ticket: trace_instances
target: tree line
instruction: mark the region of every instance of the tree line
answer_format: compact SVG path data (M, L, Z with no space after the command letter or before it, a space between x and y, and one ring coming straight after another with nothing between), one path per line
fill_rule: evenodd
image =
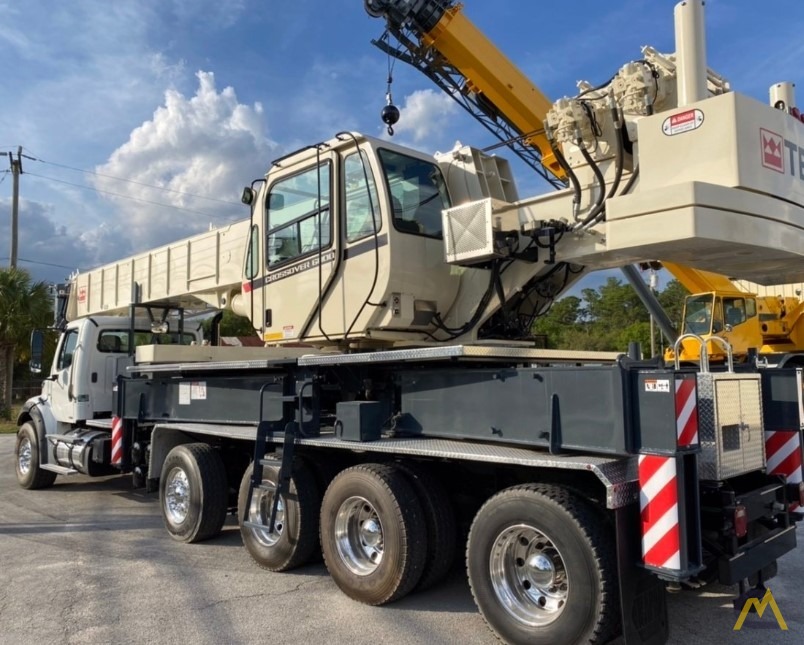
M640 343L645 356L649 356L650 344L650 316L632 287L616 278L611 277L599 287L582 289L580 297L572 295L556 301L546 314L537 319L533 327L533 333L546 336L548 348L600 351L627 351L629 342L636 341ZM671 280L664 289L657 293L657 298L672 322L678 326L681 319L684 299L688 292L677 280ZM657 327L655 332L658 348L660 333Z

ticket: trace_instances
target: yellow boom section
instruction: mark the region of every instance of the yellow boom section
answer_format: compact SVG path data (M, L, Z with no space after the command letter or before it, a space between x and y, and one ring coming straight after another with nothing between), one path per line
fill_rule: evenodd
M544 167L557 177L563 179L565 175L555 158L544 132L544 120L553 103L463 14L461 4L448 8L437 24L422 37L423 43L434 48L465 77L468 90L481 94L521 132L525 135L524 142L540 150Z
M695 294L707 292L721 291L730 292L743 292L733 282L726 277L722 275L677 264L668 262L662 262L662 266L674 276L690 293Z

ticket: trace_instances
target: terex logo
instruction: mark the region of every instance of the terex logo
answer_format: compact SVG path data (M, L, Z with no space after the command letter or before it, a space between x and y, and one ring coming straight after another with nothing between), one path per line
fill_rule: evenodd
M804 146L800 146L776 133L760 127L762 163L764 167L779 173L790 175L804 181Z
M782 149L784 144L784 140L781 136L764 129L760 129L762 148L762 165L767 168L771 169L783 174L784 172L784 163L782 153Z

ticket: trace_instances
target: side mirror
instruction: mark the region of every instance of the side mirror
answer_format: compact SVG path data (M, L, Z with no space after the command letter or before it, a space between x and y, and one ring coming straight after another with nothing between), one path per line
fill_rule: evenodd
M40 330L37 329L32 331L31 335L30 348L31 355L29 363L29 368L32 373L37 374L41 373L44 348L44 333Z
M253 203L255 196L254 190L248 186L243 189L241 197L241 202L249 206Z

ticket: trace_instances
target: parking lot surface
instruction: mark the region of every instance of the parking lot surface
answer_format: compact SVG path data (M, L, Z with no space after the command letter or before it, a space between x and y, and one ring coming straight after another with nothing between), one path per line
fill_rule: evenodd
M283 575L266 572L255 566L242 545L235 518L228 519L221 537L193 546L173 541L162 527L156 495L132 489L128 477L93 479L80 476L58 478L54 488L31 492L18 487L14 473L14 435L1 435L0 448L0 643L13 645L63 643L99 644L150 643L158 644L281 643L373 645L385 644L488 644L497 642L476 610L463 572L458 566L445 584L385 607L368 607L350 600L337 589L320 562ZM710 586L701 591L670 595L671 644L760 643L768 645L804 642L804 545L780 561L780 575L768 582L789 630L780 630L769 607L761 620L752 616L740 632L732 631L737 617L731 603L736 588ZM804 543L804 532L798 528L799 544Z

